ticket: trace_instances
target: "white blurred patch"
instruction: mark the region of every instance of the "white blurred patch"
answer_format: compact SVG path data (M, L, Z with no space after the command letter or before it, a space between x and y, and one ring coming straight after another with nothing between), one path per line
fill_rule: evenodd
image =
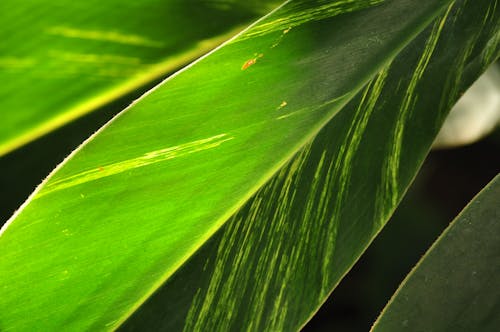
M459 100L449 114L434 143L433 148L447 148L470 144L485 136L494 130L500 123L500 70L498 65L493 64L469 89Z

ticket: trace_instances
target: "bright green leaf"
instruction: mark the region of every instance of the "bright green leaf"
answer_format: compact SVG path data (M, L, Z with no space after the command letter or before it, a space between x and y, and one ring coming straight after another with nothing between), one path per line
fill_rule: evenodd
M324 225L308 238L309 223L296 228L309 245L321 238L310 266L292 256L280 255L280 247L302 256L309 248L278 240L268 249L269 255L257 251L256 262L275 257L276 271L260 270L263 283L245 284L243 278L233 280L233 288L272 287L262 276L287 270L288 263L318 269L293 280L303 286L312 283L317 288L309 293L307 288L295 289L291 299L282 279L276 297L265 298L265 305L249 307L261 318L241 322L248 330L268 326L299 328L360 254L394 208L422 160L447 110L462 90L498 55L497 43L498 15L486 16L488 0L466 6L460 1L454 10L433 1L321 2L291 1L239 37L178 74L133 105L79 149L44 184L4 229L0 239L2 283L0 298L0 329L53 329L63 326L69 329L110 329L119 325L196 251L252 194L277 172L277 177L241 211L260 217L259 204L264 208L262 221L286 235L288 227L278 221L289 203L309 195L311 199L302 208L301 218ZM183 309L178 310L179 328L231 325L248 303L263 304L259 290L233 305L235 316L214 312L214 321L199 308L212 307L204 294L198 296L186 324ZM352 103L336 116L308 152L303 152L281 172L277 171L353 98ZM292 179L305 164L312 165L312 178ZM295 181L302 181L313 187L300 187L291 200ZM435 74L445 63L452 66L449 75ZM288 311L275 309L284 300ZM391 60L406 46L405 51L388 67ZM424 35L415 36L430 24ZM227 227L238 227L233 219ZM36 275L37 287L30 287ZM332 147L333 155L322 150ZM336 182L335 191L327 190ZM285 186L273 187L281 181Z
M447 112L460 95L483 70L495 41L499 17L489 17L494 23L489 28L476 26L475 22L481 21L489 7L486 1L480 4L459 2L446 14L440 17L398 55L389 67L380 72L320 133L311 144L298 155L175 274L123 325L123 331L240 330L296 330L310 318L384 225L412 179L425 156ZM444 23L441 34L434 33ZM392 157L399 150L400 160ZM468 31L460 35L456 31Z
M51 1L29 0L25 1L2 0L0 4L0 41L0 107L2 118L0 125L0 156L106 103L172 71L208 51L226 39L272 5L273 1L256 1L248 3L241 1L228 2L223 5L216 2L199 0L143 0L139 1L99 0L72 1L64 0Z
M500 174L477 195L450 225L406 278L378 319L372 330L379 331L498 331L500 324L500 317L498 313L498 304L500 300L500 240Z

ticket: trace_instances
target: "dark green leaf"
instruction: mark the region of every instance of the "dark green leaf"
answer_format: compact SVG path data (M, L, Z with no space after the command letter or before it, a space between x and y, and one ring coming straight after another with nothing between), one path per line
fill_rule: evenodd
M374 325L372 331L484 331L498 331L500 327L499 305L500 301L500 186L500 174L474 198L433 245L407 277Z

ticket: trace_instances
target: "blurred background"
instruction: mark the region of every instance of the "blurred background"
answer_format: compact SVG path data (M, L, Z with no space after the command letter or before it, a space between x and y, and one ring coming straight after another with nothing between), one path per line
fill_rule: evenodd
M484 121L489 127L490 134L478 141L463 146L434 150L430 153L419 174L402 202L385 228L316 315L305 327L304 331L367 331L405 276L449 223L460 211L500 170L500 130L494 129L498 115ZM0 218L2 225L24 201L49 172L86 138L127 105L158 82L152 83L25 146L0 158L0 197L1 203ZM487 88L480 86L478 99L483 101L489 97L482 94ZM471 113L486 114L485 105L478 102L479 109ZM500 88L493 86L493 94L500 95ZM471 119L466 119L464 123L471 128ZM449 136L441 144L450 145ZM495 107L497 115L500 109L498 102Z

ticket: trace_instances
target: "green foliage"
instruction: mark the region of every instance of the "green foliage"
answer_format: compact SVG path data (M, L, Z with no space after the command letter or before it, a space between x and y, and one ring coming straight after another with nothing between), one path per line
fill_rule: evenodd
M241 6L236 3L228 3L225 7L215 6L210 2L195 0L145 0L129 2L114 0L99 1L95 0L77 1L60 0L50 1L31 0L27 1L3 0L0 5L0 21L2 25L0 32L0 81L9 83L0 85L0 106L3 111L0 126L0 156L118 97L168 73L202 55L228 38L258 16L272 1L265 5Z
M500 296L500 283L498 277L500 270L499 262L500 242L500 213L498 205L500 194L500 174L477 195L435 243L405 280L373 327L373 332L384 331L496 331L500 325L500 318L498 314L498 300Z
M0 241L0 330L106 330L121 327L125 330L297 330L309 319L384 225L414 177L446 115L455 101L499 54L499 21L496 1L371 1L288 1L214 51L180 71L133 104L84 143L51 174L2 230ZM154 63L179 63L203 49L198 41L209 36L215 44L222 32L250 19L273 4L228 2L192 17L186 3L161 2L176 20L163 31L154 11L150 27L134 19L128 39L108 26L94 29L90 20L78 30L57 22L58 32L71 41L67 49L84 54L97 48L94 42L114 47L107 51L141 58L156 57L146 69L148 79L168 69L156 70ZM97 96L102 101L109 99L108 88L118 94L143 82L127 71L121 77L95 84L93 78L77 82L78 99L59 96L42 100L40 109L54 109L54 113L39 111L27 125L5 136L5 141L23 142L22 135L35 136L37 126L46 126L63 114L66 119L80 113L73 106ZM30 88L25 99L14 95L6 88L7 101L20 105L69 84L74 78L63 74L63 79ZM130 41L163 40L149 35L177 29L186 27L178 39L172 37L167 48L139 45L140 55L130 49ZM193 21L214 18L231 8L230 18L210 29L194 28ZM79 76L107 68L105 51L89 66L78 67ZM117 12L116 25L134 12L130 3ZM37 77L28 75L15 84L26 85ZM201 0L195 12L211 4ZM88 10L105 10L90 2ZM14 114L9 122L23 121ZM1 75L13 75L9 68Z

